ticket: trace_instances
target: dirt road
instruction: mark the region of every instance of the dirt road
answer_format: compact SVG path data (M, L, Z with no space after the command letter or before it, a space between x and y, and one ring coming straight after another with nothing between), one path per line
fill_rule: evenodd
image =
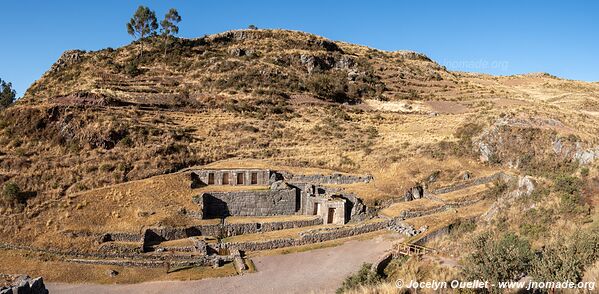
M283 255L257 257L253 259L258 272L244 275L195 281L163 281L124 285L68 284L62 284L48 283L49 293L124 293L128 294L137 293L277 293L333 293L347 275L358 270L362 262L373 262L392 246L390 238L382 236L367 240L359 241L349 241L339 246Z

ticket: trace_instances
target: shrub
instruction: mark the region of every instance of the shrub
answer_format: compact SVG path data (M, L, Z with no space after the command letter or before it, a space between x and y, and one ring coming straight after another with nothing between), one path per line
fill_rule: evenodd
M528 241L519 237L512 233L507 233L494 238L494 234L490 232L486 232L476 237L471 245L475 251L466 258L466 265L463 272L468 280L487 280L493 283L497 283L500 281L513 281L518 280L524 276L528 270L533 256L533 252Z
M560 174L554 181L554 185L553 190L559 195L560 201L560 208L562 212L567 213L572 213L577 211L581 203L581 192L583 181L577 177L566 175Z
M135 143L134 142L129 136L124 136L119 142L119 144L125 147L133 147Z
M348 89L347 77L342 76L338 75L318 74L313 74L307 79L306 86L307 90L322 99L341 103L350 101L351 100L347 93Z
M12 182L7 182L9 183L4 184L3 188L2 193L3 198L8 202L15 203L13 202L19 201L19 202L23 199L20 199L21 192L20 188L16 183Z
M587 167L582 167L580 171L581 176L586 177L589 175L589 168Z
M125 73L126 74L130 77L135 77L141 74L142 74L142 72L139 68L138 63L137 61L129 61L131 62L127 63L124 69Z
M509 190L510 186L511 183L509 183L505 181L500 180L496 180L490 189L488 190L488 194L490 198L495 199L499 198L502 195Z
M336 290L336 293L343 293L353 289L359 288L357 287L361 286L365 286L378 284L382 281L382 277L377 274L371 270L371 264L363 263L359 271L345 278L344 282L343 282L341 287Z
M599 231L595 230L590 232L585 232L579 231L569 236L563 237L555 242L545 247L536 257L532 262L531 275L535 280L542 281L568 281L577 283L581 281L584 274L585 267L594 263L599 256Z
M523 216L522 222L519 227L522 234L532 239L537 239L546 234L549 230L549 225L554 222L552 216L554 215L553 211L548 209L542 208L532 208L526 212Z

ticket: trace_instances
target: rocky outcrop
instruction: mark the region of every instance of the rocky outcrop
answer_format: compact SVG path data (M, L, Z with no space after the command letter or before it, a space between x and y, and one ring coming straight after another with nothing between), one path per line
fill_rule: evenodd
M45 285L42 277L40 277L33 279L31 277L24 275L18 276L10 276L7 278L12 279L8 286L0 287L0 294L47 294L49 293Z
M547 161L551 160L568 162L577 161L581 164L589 164L599 157L599 147L589 148L587 144L574 135L564 136L559 135L558 129L566 127L559 120L543 118L525 118L505 117L496 120L494 124L486 129L473 141L475 149L480 156L481 161L486 162L503 163L511 167L519 168L528 164L533 160ZM527 148L518 148L521 146L527 146Z
M63 52L63 53L60 57L51 67L49 71L49 73L57 72L66 67L68 67L82 60L83 56L86 52L81 50L68 50Z
M518 199L522 197L527 196L533 193L535 189L536 185L535 181L532 177L528 176L520 176L518 180L516 188L508 193L504 196L499 199L492 205L490 209L485 212L481 217L484 221L489 221L502 209L511 205Z
M404 195L404 201L411 201L417 199L423 198L425 193L423 186L419 185L417 185L407 190L405 194Z

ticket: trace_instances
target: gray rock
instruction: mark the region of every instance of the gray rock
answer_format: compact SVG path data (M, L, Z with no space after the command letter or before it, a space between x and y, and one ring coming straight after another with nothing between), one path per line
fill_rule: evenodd
M472 177L471 176L470 172L467 171L462 175L462 179L464 180L468 180Z
M31 294L47 294L48 292L48 290L47 290L42 277L39 277L34 279L29 282L31 290Z

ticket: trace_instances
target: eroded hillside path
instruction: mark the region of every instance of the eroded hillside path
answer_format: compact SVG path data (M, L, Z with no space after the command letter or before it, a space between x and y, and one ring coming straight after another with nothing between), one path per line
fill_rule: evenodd
M334 293L346 276L358 270L363 262L372 263L386 251L390 249L392 242L398 240L398 235L384 234L365 240L350 240L338 246L282 255L264 256L252 258L258 271L254 273L237 276L191 281L161 281L136 284L116 285L48 283L49 293L205 293Z

